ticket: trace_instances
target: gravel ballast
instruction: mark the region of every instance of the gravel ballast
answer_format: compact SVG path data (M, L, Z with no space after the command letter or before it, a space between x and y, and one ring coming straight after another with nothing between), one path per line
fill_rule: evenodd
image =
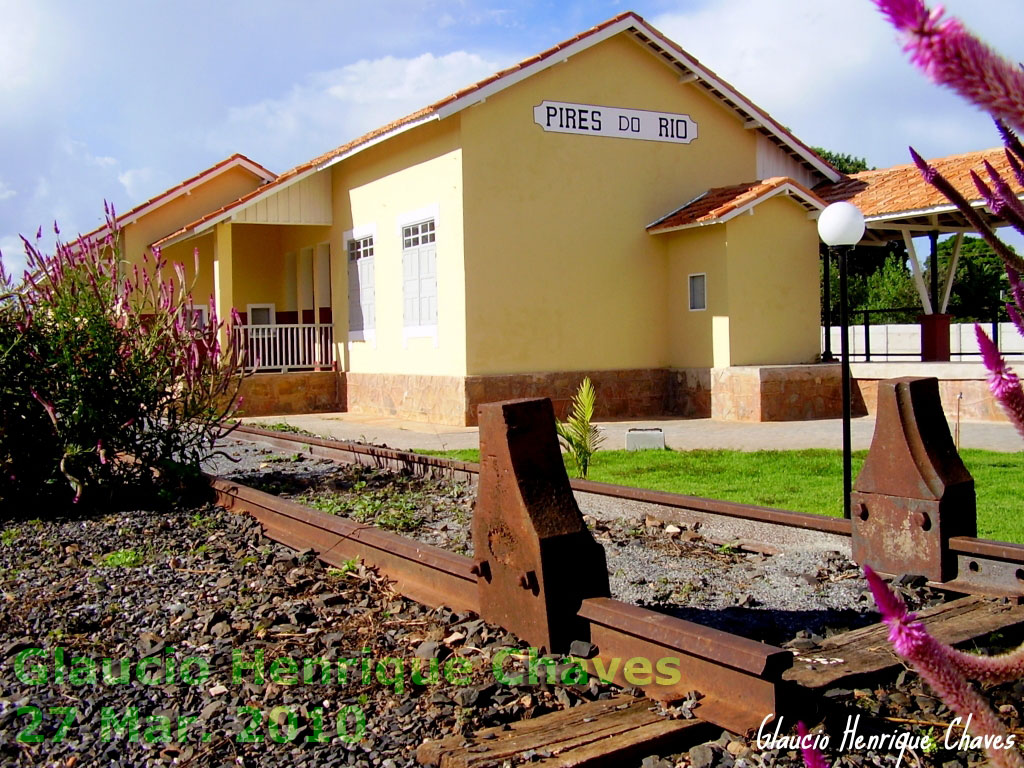
M580 685L496 679L492 664L498 654L508 675L529 669L530 656L521 642L473 615L425 608L397 595L386 581L354 560L337 569L267 539L253 520L212 506L126 512L91 518L8 522L0 531L0 656L0 766L382 766L415 766L414 751L423 741L528 718L613 693L594 679ZM755 546L750 536L706 520L666 520L603 500L594 505L581 498L586 521L606 552L614 597L808 653L825 634L878 621L863 581L844 551L821 539L799 546L799 537ZM310 501L327 497L336 510L396 526L402 534L467 555L473 550L469 530L474 492L465 486L284 454L238 440L224 446L234 461L217 460L208 469L269 492ZM825 730L833 736L829 758L841 766L894 765L898 753L889 749L836 751L849 714L863 713L862 732L934 732L953 717L912 672L825 691ZM725 733L680 753L649 756L643 768L802 766L797 752ZM978 750L907 751L902 765L968 766L982 760ZM1021 682L987 692L1011 728L1020 728ZM902 589L914 608L934 602L938 596L907 581ZM311 663L310 682L300 682L304 659L324 658L334 677L319 680L323 665ZM140 681L138 664L146 658L163 678ZM351 659L343 683L337 677L342 659ZM428 676L420 685L411 678L414 666ZM184 680L184 667L191 656L194 680ZM95 684L82 658L95 662ZM136 739L131 734L132 713L139 719ZM437 659L437 680L430 678L431 659ZM264 679L254 677L262 653ZM454 682L444 679L448 662Z
M0 653L4 658L0 689L0 766L145 766L154 765L251 766L411 766L415 749L425 740L522 719L610 693L609 686L543 684L543 666L536 683L507 684L530 665L529 652L511 636L471 615L428 609L396 595L387 582L355 561L339 569L325 568L310 552L298 553L265 538L253 519L211 507L163 512L137 511L93 519L11 523L4 528L0 560L4 601L0 613ZM328 659L331 681L323 685L323 664L312 663L305 683L304 659ZM353 658L341 680L337 662ZM501 680L494 673L493 660L500 653ZM68 728L59 728L69 711ZM130 728L133 712L139 729Z

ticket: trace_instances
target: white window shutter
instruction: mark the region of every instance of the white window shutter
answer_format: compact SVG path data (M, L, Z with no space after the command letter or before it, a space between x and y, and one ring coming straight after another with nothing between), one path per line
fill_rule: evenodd
M359 260L360 299L362 326L363 330L373 330L375 326L375 260L372 256Z
M404 323L406 327L420 326L419 301L419 268L418 249L413 248L405 251L403 255L403 277Z
M435 325L437 321L437 283L436 260L436 246L432 245L420 247L419 266L419 285L420 321L421 325Z
M362 293L360 261L348 261L348 273L349 331L359 331L364 329L361 297Z

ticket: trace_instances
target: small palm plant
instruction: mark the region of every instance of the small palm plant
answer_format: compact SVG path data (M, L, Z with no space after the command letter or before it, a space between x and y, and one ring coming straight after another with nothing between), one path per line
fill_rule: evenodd
M581 383L573 400L567 422L556 422L556 430L561 441L573 464L576 476L586 480L593 455L597 450L605 438L591 422L593 417L596 400L596 391L589 377L585 377Z

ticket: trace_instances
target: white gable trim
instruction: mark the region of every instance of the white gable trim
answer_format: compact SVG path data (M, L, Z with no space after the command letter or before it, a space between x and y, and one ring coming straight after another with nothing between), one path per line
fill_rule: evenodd
M181 239L200 234L210 229L216 224L227 219L232 218L241 211L253 205L283 189L307 178L313 174L325 170L338 163L360 152L385 140L425 123L440 119L436 113L414 121L404 124L390 131L358 145L347 151L335 156L280 183L273 186L245 203L245 205L231 208L203 223L192 232L185 233L163 245L168 245Z
M236 168L243 168L267 183L274 181L276 175L262 168L250 160L243 158L235 158L221 166L200 175L192 181L158 197L142 208L124 217L118 217L117 222L119 228L135 223L143 217L166 204L184 195L190 195L194 189L216 178L229 170ZM104 226L90 235L94 238L99 239L107 237L110 233L108 226Z
M324 170L368 148L428 122L447 118L544 70L567 61L570 57L623 32L630 32L635 41L666 64L685 69L680 78L681 83L693 82L709 91L709 96L737 112L745 123L752 120L762 125L757 129L766 132L833 182L844 177L799 143L793 143L771 118L672 43L655 31L637 16L631 14L601 29L584 34L582 38L526 66L520 66L489 83L471 90L465 95L419 118L401 124L326 160L280 183L271 184L269 189L245 203L247 207L280 190L305 178L312 173ZM189 232L184 232L163 244L167 245L201 233L234 215L239 208L231 207ZM663 56L652 50L651 42L662 49ZM689 74L696 75L691 81Z
M233 168L240 167L248 171L267 182L273 181L276 177L252 162L241 158L237 158L208 173L201 175L193 181L175 190L171 193L160 197L150 204L134 213L128 218L119 222L120 227L132 223L168 202L184 195L189 195L196 188L214 179Z
M810 215L814 217L826 206L821 202L809 197L793 184L786 183L723 215L707 221L695 222L665 229L660 229L650 234L660 234L724 223L742 214L750 212L759 204L780 194L784 194L797 199L798 205L802 201L805 207L811 207L816 210ZM663 217L657 221L663 221L687 206L683 206L668 217ZM657 222L653 222L648 228L656 226ZM701 195L692 202L700 199Z
M566 60L570 57L625 31L631 31L637 42L650 49L635 33L640 32L654 42L673 58L668 63L663 56L657 57L667 64L674 63L682 66L695 76L693 81L721 94L729 101L734 102L732 106L746 123L753 121L756 127L768 132L830 180L838 181L844 176L826 164L811 151L791 141L784 133L779 131L770 116L715 76L650 27L633 17L627 17L560 50L558 55L551 55L530 65L518 69L442 107L437 113L440 120L448 117L534 75ZM715 93L709 93L710 97L722 101Z
M468 94L447 104L438 111L439 118L443 119L479 102L555 65L563 63L570 57L638 25L635 19L627 17L599 31L588 34L585 38L562 48L558 52L527 66L519 68L485 86L474 90Z
M697 76L695 82L708 90L718 91L725 99L734 103L732 106L744 120L744 127L766 131L814 167L823 175L834 182L844 178L842 174L832 168L808 149L797 143L795 145L786 134L777 129L777 124L770 116L692 58L676 45L645 24L631 23L629 26L639 29L673 58L675 62L685 67ZM716 94L710 93L711 97L720 99Z

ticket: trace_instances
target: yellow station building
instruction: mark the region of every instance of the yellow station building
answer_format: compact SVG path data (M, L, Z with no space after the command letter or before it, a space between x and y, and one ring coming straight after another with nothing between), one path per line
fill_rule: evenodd
M124 216L125 249L132 259L151 246L191 269L194 249L199 253L198 298L212 294L222 318L234 307L243 315L242 341L263 372L246 381L249 414L335 409L457 424L474 424L478 403L521 396L551 396L562 413L584 374L598 387L598 416L707 415L744 420L834 416L838 407L838 368L813 365L820 350L817 214L826 204L811 188L845 178L739 92L632 12L623 14L532 58L277 176L237 155Z

